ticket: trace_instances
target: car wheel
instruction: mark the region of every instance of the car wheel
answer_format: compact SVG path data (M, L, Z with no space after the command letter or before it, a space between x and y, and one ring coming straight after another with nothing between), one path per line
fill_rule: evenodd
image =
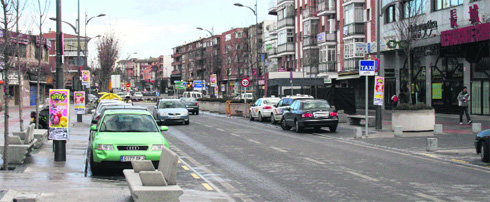
M194 114L199 115L199 111L195 111L197 112Z
M270 117L271 121L271 124L276 124L277 121L275 119L273 114L271 114L271 119Z
M259 122L263 122L263 118L260 112L259 112L258 116L258 120Z
M189 125L190 121L185 121L184 123L185 125Z
M254 119L252 115L251 110L249 114L250 116L250 121L254 121Z
M299 122L297 121L295 121L295 130L297 133L301 133L303 131L303 127L299 126Z
M284 130L290 130L291 128L291 127L287 125L285 119L282 119L281 122L281 128Z
M330 132L333 132L331 133L336 132L337 126L330 126L329 128Z
M90 170L93 176L99 176L101 173L101 169L99 164L95 162L94 162L93 158L93 154L91 150L90 151L90 158L89 156L90 160L89 162L90 166Z
M490 162L490 143L485 141L482 141L480 145L480 151L481 161L486 162Z

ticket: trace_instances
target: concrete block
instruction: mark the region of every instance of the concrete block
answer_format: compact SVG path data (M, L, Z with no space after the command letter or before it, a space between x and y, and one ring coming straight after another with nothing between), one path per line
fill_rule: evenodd
M143 186L166 186L168 185L161 171L140 171L139 175Z
M22 142L21 137L17 136L9 136L8 141L9 144L16 145L23 145L23 140Z
M355 128L354 129L354 138L358 139L362 138L362 132L363 134L362 129L361 127L357 127Z
M21 195L16 195L13 200L15 202L34 202L36 201L37 195L35 194L19 194Z
M472 132L476 134L477 133L478 133L482 131L482 128L481 123L472 123Z
M177 163L179 158L177 154L166 147L163 147L158 167L158 170L162 172L164 176L167 181L168 185L176 185L177 183Z
M441 124L435 124L434 127L434 135L442 135L443 133L443 125Z
M394 131L394 136L397 137L403 137L403 128L400 126L395 126L393 127Z
M23 132L14 132L12 133L14 137L18 137L22 140L26 140L25 139L27 135L26 136L27 132L25 131Z
M123 172L128 183L132 198L135 202L160 201L179 201L179 197L183 194L183 190L178 185L162 186L143 186L139 174L134 172L134 170L126 169Z
M437 151L438 147L438 139L436 138L430 137L426 139L426 151L433 152L433 151Z
M134 172L138 173L142 171L153 171L157 170L155 169L151 160L139 160L137 161L131 161L132 167L134 171Z

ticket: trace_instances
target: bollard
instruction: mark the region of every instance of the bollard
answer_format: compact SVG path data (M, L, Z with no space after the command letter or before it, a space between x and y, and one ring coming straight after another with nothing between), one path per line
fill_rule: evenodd
M443 125L441 124L435 124L434 127L434 135L442 135L443 133Z
M362 129L361 127L358 127L354 128L354 137L355 139L359 139L362 138Z
M431 152L437 151L438 147L438 139L436 138L430 137L426 139L426 151Z
M480 132L481 132L482 128L481 123L472 123L472 132L476 134Z
M403 135L403 128L400 126L394 126L394 136L397 137L402 137Z

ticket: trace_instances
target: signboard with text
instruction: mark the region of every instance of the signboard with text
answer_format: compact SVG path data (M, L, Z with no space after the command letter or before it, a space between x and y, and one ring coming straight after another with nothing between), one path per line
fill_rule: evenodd
M359 63L359 75L362 76L374 76L375 74L375 61L373 60L360 60Z
M86 86L88 89L90 86L90 71L86 70L81 71L82 73L82 85Z
M70 102L69 94L70 96L69 90L63 89L50 89L49 92L49 139L58 140L69 140L69 100Z
M75 91L74 94L74 104L75 110L77 113L78 114L84 114L85 112L85 92L83 91Z
M383 106L384 102L384 91L385 81L384 77L378 76L376 76L375 79L374 99L374 105L376 105Z

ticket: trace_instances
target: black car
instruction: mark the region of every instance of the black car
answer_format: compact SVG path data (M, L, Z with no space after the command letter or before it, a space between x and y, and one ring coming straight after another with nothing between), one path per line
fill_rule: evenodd
M45 106L44 108L40 109L39 116L39 129L48 129L49 127L49 106ZM31 119L30 123L32 124L33 122L35 125L36 111L32 111L31 114Z
M292 103L284 112L281 122L281 126L283 130L288 130L294 126L296 132L302 132L305 127L314 127L315 129L319 129L322 127L329 127L331 132L335 132L338 124L338 118L337 114L334 109L330 106L326 100L316 99L309 100L297 100Z
M486 162L490 162L490 129L486 129L488 130L484 130L478 133L475 139L474 145L475 145L477 155L478 154L480 154L481 160L481 161Z
M199 106L198 101L194 98L185 98L183 97L179 99L185 104L185 105L189 112L190 113L199 115Z

